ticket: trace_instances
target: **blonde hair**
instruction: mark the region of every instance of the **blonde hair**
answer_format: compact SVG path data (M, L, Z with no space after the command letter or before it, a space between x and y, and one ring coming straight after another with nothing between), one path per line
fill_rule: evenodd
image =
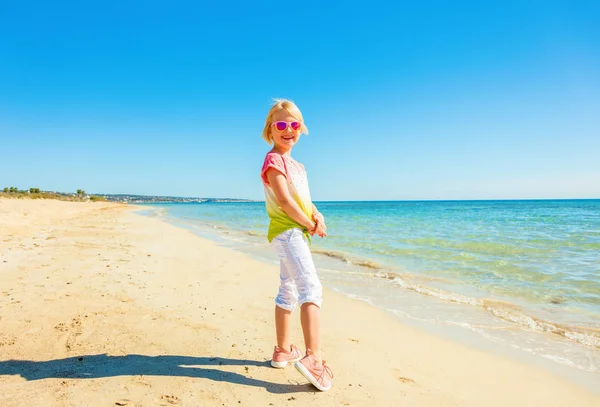
M290 100L284 99L274 99L274 102L269 111L266 119L264 128L262 133L262 137L267 143L271 145L273 144L273 140L271 136L271 127L273 115L277 112L281 110L285 110L291 114L294 118L301 122L302 125L301 130L301 134L308 134L308 130L304 123L302 113L294 102Z

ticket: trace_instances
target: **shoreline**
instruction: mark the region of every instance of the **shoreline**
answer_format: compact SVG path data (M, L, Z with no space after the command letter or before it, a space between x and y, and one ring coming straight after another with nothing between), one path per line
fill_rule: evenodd
M327 405L382 406L403 404L428 406L597 405L600 397L553 374L531 366L447 340L399 322L377 308L326 289L323 316L324 354L336 376L331 392L317 394L292 367L282 371L266 367L274 342L272 307L277 285L277 266L266 264L239 252L222 247L191 232L157 219L133 213L142 208L115 204L11 201L0 201L1 244L0 259L0 315L3 327L0 339L0 384L5 391L0 397L3 405L110 405L110 400L128 400L126 405L154 405L158 402L187 405ZM302 338L297 322L292 337Z
M349 297L363 301L376 308L387 312L401 322L461 343L466 342L485 351L510 356L515 359L527 358L530 364L540 367L597 391L595 384L599 377L598 329L588 326L570 325L557 319L558 315L538 313L523 304L502 298L492 298L475 293L464 295L464 289L445 280L441 284L424 276L411 275L407 272L400 274L396 271L386 268L372 270L359 264L349 264L336 257L324 255L322 248L312 252L316 264L324 281L334 285L337 291ZM154 216L176 226L189 230L222 246L244 253L271 265L276 263L268 246L260 243L262 236L205 220L201 221L191 218L184 218L170 214L167 208L159 206L142 206L145 216ZM381 300L377 296L403 298L399 304ZM367 290L354 287L362 283L363 287L379 287L365 295ZM348 274L347 280L340 281L338 276ZM420 306L426 309L424 313L414 306ZM353 257L349 252L343 255Z

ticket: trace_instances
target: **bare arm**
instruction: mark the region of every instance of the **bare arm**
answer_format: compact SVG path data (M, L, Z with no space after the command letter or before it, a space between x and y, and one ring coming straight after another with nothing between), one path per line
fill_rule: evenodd
M322 214L318 211L317 207L316 207L313 202L312 206L313 208L313 218L316 218L318 223L324 223L324 218Z
M315 215L320 214L320 213L317 208L314 204L314 203L312 204L313 210L313 214Z
M283 174L275 169L271 168L266 171L267 178L274 192L278 204L284 211L288 215L294 220L306 228L312 233L315 230L316 223L305 214L291 196L289 190L287 183L287 180Z
M312 217L316 224L315 229L315 233L322 238L326 236L327 236L326 230L327 228L325 222L324 216L320 213L314 204L312 204L313 209L313 213Z

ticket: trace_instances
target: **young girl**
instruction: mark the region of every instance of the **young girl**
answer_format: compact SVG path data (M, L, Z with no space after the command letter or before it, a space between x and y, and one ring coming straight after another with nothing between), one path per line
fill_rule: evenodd
M302 133L308 134L301 112L295 104L288 100L276 100L268 113L262 136L273 147L266 156L262 168L261 175L265 191L267 212L270 219L268 238L280 258L280 286L275 302L275 321L277 341L271 363L272 367L281 368L294 361L296 369L321 391L330 390L333 374L322 359L320 337L320 309L322 301L322 286L317 275L308 245L309 236L326 237L326 228L323 216L318 211L311 200L305 167L291 157L292 148L298 141ZM306 354L303 358L298 348L290 342L291 314L297 304L300 304L300 316L306 350Z

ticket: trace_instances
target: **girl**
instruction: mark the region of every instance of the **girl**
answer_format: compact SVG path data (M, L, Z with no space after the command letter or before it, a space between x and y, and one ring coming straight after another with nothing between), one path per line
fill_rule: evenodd
M311 201L306 172L304 166L290 157L292 148L298 142L302 132L308 134L301 112L293 102L288 100L276 100L268 113L262 136L273 147L266 156L262 167L261 176L264 185L267 212L270 219L268 238L280 258L280 286L275 302L275 321L277 341L271 363L272 367L281 368L294 361L296 369L321 391L330 390L333 374L322 359L320 337L320 309L322 301L322 286L317 275L308 245L310 236L326 237L326 226L323 217ZM304 358L296 346L290 343L291 314L297 304L300 305L301 323L306 350Z

